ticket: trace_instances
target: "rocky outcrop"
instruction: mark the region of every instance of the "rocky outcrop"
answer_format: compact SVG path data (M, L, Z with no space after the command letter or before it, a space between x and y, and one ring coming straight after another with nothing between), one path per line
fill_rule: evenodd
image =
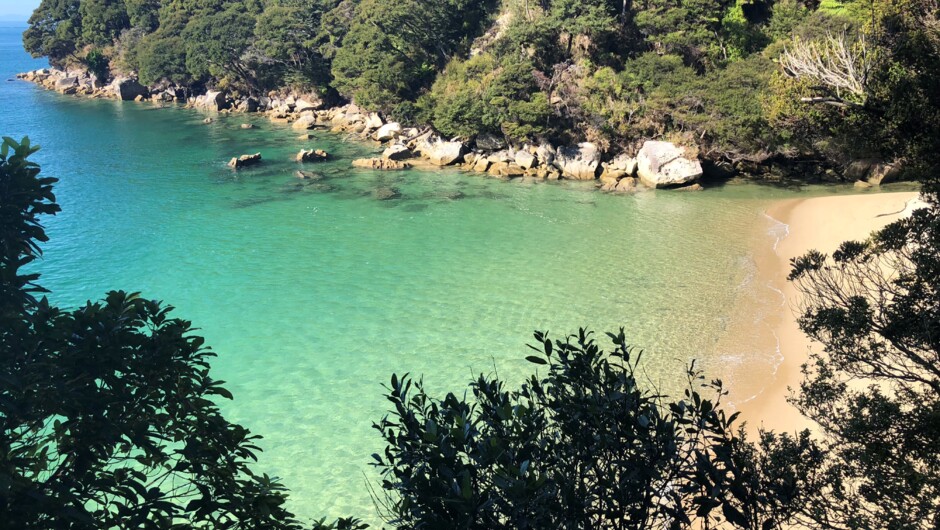
M318 149L312 149L308 150L300 150L295 157L296 162L316 162L328 160L329 156L325 151Z
M678 146L669 142L657 141L646 141L637 156L637 173L640 180L643 184L651 188L676 187L687 185L695 182L703 175L702 166L698 160L686 157L686 148Z
M520 150L515 153L514 159L514 163L525 170L532 169L538 165L538 161L536 156L525 150Z
M402 144L393 144L384 150L382 154L382 158L399 161L415 157L414 153L406 146Z
M366 158L354 160L352 164L353 167L368 169L383 170L403 170L411 168L410 164L406 162L398 160L393 160L385 158Z
M294 111L300 113L307 111L314 111L324 108L324 100L315 94L308 94L310 93L297 96L294 100Z
M208 110L219 111L229 108L229 105L223 92L219 91L210 91L196 99L197 106Z
M861 159L850 162L845 169L844 174L847 179L864 182L872 186L878 186L882 184L886 184L897 180L901 172L899 164L886 163L883 159Z
M78 77L65 77L58 80L54 82L54 89L58 92L64 94L72 94L76 93L78 86Z
M400 136L402 131L402 128L400 124L396 122L390 122L379 127L373 136L374 139L381 142L394 140Z
M618 180L604 180L600 190L615 193L631 193L637 191L637 180L633 177L624 177Z
M455 141L445 141L433 136L428 137L428 138L417 143L415 150L419 152L433 164L440 166L446 166L455 164L462 161L463 155L466 151L466 147L463 143Z
M624 177L631 177L635 175L637 168L636 159L625 154L621 154L609 161L601 164L602 168L601 179L614 180L618 180Z
M233 158L229 161L228 166L234 169L237 169L253 165L260 163L262 158L261 153L257 153L249 155L248 154Z
M597 176L601 161L601 151L595 144L588 142L583 142L575 146L558 147L553 163L561 172L564 177L577 180L594 180Z
M123 101L132 101L139 96L149 97L150 93L149 89L140 84L136 79L130 78L117 78L112 82L110 86L113 93L117 98Z

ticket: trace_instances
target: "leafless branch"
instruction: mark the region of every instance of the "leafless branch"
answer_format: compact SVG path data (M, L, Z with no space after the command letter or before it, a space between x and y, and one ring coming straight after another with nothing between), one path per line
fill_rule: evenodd
M863 35L853 42L844 32L837 35L829 34L825 39L817 41L805 41L797 38L792 46L786 48L780 60L785 72L792 77L811 80L819 84L831 96L825 97L803 98L803 102L835 104L845 106L853 106L864 105L867 95L867 87L869 76L873 66L873 56Z

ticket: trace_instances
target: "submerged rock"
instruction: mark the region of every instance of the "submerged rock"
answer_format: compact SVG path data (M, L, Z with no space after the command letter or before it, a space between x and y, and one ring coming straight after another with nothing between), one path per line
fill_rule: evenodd
M297 170L294 174L298 179L312 181L316 181L321 180L325 178L322 174L316 172L303 170Z
M377 200L383 201L397 199L401 197L401 193L398 189L391 187L381 187L373 190L372 196Z
M234 169L236 169L253 165L260 163L262 157L260 152L254 154L248 155L248 154L233 158L229 161L228 166Z
M646 141L637 156L637 173L641 181L645 185L652 188L675 187L690 184L698 180L704 174L699 160L686 157L686 148L678 146L669 142L657 141Z
M254 127L254 125L249 123L244 123L240 125L241 130L242 129L253 129Z

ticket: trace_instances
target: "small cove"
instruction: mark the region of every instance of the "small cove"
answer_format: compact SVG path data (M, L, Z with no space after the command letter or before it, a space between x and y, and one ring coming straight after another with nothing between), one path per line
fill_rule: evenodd
M393 372L422 374L432 390L460 392L476 373L497 371L511 381L531 372L533 366L523 361L533 329L550 330L556 338L586 325L599 333L624 326L632 344L645 350L645 368L653 382L669 391L682 383L685 365L694 358L710 377L724 378L739 402L760 391L777 361L770 329L759 324L779 307L779 299L755 274L755 253L773 246L775 225L761 213L773 202L798 193L752 184L732 184L698 193L648 192L626 197L601 194L585 183L502 182L452 169L385 173L350 169L350 160L375 152L375 147L319 131L311 141L298 140L296 132L258 117L222 116L206 126L200 113L171 107L63 97L8 78L19 72L43 66L20 50L16 28L0 28L0 133L16 137L27 134L44 149L35 156L46 174L61 178L56 194L64 212L47 222L50 238L40 270L55 302L72 307L118 287L171 303L202 332L219 356L212 367L237 398L224 405L227 415L265 437L259 471L280 476L292 491L292 508L303 517L371 514L365 480L374 478L368 456L381 448L378 434L369 426L387 410L381 387ZM304 167L323 176L311 184L295 179L292 155L303 146L326 149L334 160ZM234 172L224 165L230 157L258 151L266 159L260 167ZM377 201L376 189L397 189L400 199ZM244 131L238 126L247 120L258 126Z

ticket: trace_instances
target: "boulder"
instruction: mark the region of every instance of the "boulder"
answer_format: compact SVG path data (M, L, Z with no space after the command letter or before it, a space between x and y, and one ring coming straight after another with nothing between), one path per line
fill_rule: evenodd
M535 154L540 162L544 165L548 166L552 166L554 164L555 156L555 149L551 145L546 143L547 144L542 144L536 148Z
M498 171L499 175L502 176L511 178L520 177L525 175L526 170L517 164L513 163L501 163L500 167Z
M300 96L294 101L295 112L303 112L309 110L313 111L323 108L323 100L314 94L306 94Z
M517 151L515 155L514 160L516 164L524 169L530 169L536 167L538 164L538 160L536 156L526 151Z
M244 123L240 125L241 130L242 129L253 129L254 127L254 125L249 123Z
M296 130L308 130L313 129L316 125L316 117L311 114L307 114L300 117L292 123L292 128Z
M669 142L659 141L646 141L637 156L637 173L642 183L651 188L674 187L687 185L695 182L702 176L703 172L700 162L696 159L690 159L685 156L686 149Z
M491 164L490 160L484 156L479 156L476 160L473 166L473 170L482 173L487 172Z
M250 155L242 155L238 157L234 157L229 161L228 166L234 169L236 169L253 165L260 163L261 159L261 153L257 153Z
M873 186L895 181L900 173L900 168L895 164L891 164L879 159L861 159L851 162L845 169L845 177L852 180L865 182Z
M400 124L396 122L390 122L379 127L373 136L374 139L381 142L388 141L398 138L401 134L402 128Z
M628 176L634 176L637 169L637 164L636 159L625 154L620 154L603 165L606 171L615 172L621 172Z
M219 111L228 108L228 103L223 92L219 91L208 91L203 97L200 105L210 110Z
M354 160L352 163L353 167L369 169L384 170L403 170L408 169L412 166L406 162L398 160L394 160L383 158L366 158Z
M130 101L134 100L139 96L145 96L149 95L148 89L139 83L136 79L130 78L119 78L112 81L111 88L115 95L117 97L123 101Z
M475 142L477 148L486 151L496 151L506 148L506 143L504 139L489 133L482 133L476 137Z
M54 82L54 89L59 92L64 93L68 92L73 93L77 90L78 81L78 77L65 77L58 80Z
M258 111L261 106L260 100L252 96L245 99L243 107L245 111L253 113Z
M327 160L330 156L325 151L318 149L300 150L295 157L296 162L315 162Z
M365 118L364 123L367 130L373 130L381 128L384 124L384 122L378 114L373 112L371 113Z
M422 155L429 159L431 163L441 166L445 166L459 163L462 159L463 155L466 151L466 147L463 143L455 141L443 141L438 138L432 137L418 142L416 148Z
M414 153L404 145L400 144L394 144L385 149L382 154L382 158L389 160L403 160L414 157Z
M583 142L575 146L558 147L553 164L561 171L563 176L567 178L579 180L592 180L596 178L598 169L600 167L601 155L600 149L594 144L590 142Z

